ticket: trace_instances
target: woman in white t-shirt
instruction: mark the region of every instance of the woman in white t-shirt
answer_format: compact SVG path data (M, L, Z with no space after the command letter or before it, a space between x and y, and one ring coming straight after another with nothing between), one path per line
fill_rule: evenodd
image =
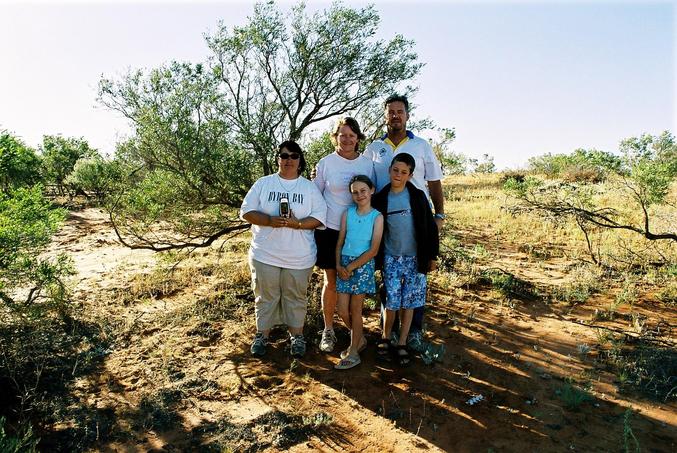
M330 352L334 349L336 338L333 328L333 322L337 299L336 286L336 248L342 215L353 202L349 188L350 179L357 175L365 175L372 179L374 178L373 161L361 155L358 150L360 141L365 139L357 121L350 117L344 117L338 121L331 135L331 139L336 151L321 159L317 164L314 181L322 194L327 204L327 214L326 229L316 229L315 234L318 249L316 265L324 270L324 283L322 293L322 304L324 323L324 328L320 345L320 350L324 352Z
M314 229L325 224L327 207L321 193L313 183L300 175L305 170L306 162L300 146L292 141L286 141L279 146L277 154L278 172L261 178L251 187L241 206L240 218L252 224L252 239L249 255L253 291L255 296L255 311L257 332L251 347L251 354L258 356L264 356L270 331L274 325L287 324L290 333L291 356L302 357L306 350L303 327L307 309L307 287L316 258L316 247L313 233Z

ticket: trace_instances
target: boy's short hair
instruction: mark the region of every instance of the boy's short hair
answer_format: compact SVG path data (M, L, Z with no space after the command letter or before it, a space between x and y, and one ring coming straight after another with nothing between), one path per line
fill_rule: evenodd
M416 165L415 160L413 156L407 153L400 153L395 155L390 165L390 169L396 162L401 162L406 164L410 169L410 173L413 174Z
M353 183L357 182L361 182L366 184L370 189L374 188L374 184L370 178L368 176L364 175L356 175L351 178L348 185L349 190Z

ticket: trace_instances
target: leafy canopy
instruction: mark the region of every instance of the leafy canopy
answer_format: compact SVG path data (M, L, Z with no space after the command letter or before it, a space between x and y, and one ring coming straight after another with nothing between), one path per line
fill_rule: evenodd
M175 63L148 71L135 70L118 80L103 78L99 86L99 99L102 104L121 113L131 121L134 135L118 147L117 157L128 167L130 177L110 204L111 215L120 237L130 246L157 249L204 245L243 226L233 212L257 177L275 172L275 152L277 144L286 139L302 140L304 131L319 122L345 114L373 118L375 111L382 118L381 101L419 73L421 66L410 42L399 35L388 41L374 39L380 20L373 6L355 9L336 4L310 16L302 2L285 14L271 2L256 3L254 12L245 25L230 29L222 24L205 40L212 54L206 63Z
M60 192L63 193L64 185L65 180L72 171L77 161L82 158L92 157L98 154L96 150L92 149L84 139L80 138L70 138L57 135L47 135L43 137L43 143L41 149L43 170L46 181L57 185Z
M32 186L40 181L40 168L41 162L34 150L27 146L18 138L14 136L9 132L0 130L0 191L7 193L13 189Z
M48 201L42 196L42 187L37 185L29 189L21 188L10 194L0 194L0 300L11 305L15 303L17 291L23 288L28 288L28 294L23 298L26 305L33 303L47 291L53 301L65 293L65 287L61 281L62 277L72 272L70 263L64 255L52 260L40 257L65 217L65 211L61 209L53 209Z

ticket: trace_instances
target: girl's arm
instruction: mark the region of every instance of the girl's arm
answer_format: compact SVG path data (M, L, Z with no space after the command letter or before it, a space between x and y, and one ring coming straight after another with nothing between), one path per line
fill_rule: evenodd
M374 225L372 234L371 247L357 258L346 266L346 268L350 273L354 270L360 267L376 256L378 252L383 232L383 228L384 222L382 214L379 214L374 221Z
M338 276L343 280L347 280L350 276L351 271L349 271L341 265L341 254L343 246L345 241L346 231L346 223L347 211L344 211L341 218L341 224L337 244L335 251L336 257L336 267Z

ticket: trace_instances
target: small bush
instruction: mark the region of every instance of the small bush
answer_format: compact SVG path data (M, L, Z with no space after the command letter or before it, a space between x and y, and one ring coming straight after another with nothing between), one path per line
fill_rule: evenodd
M582 403L591 400L591 395L587 392L578 388L570 383L567 383L555 392L555 393L569 410L577 411Z
M9 434L5 430L5 423L6 421L4 417L0 417L0 452L7 453L32 453L37 451L37 446L40 440L34 436L32 429L29 423L25 428L19 430L14 436Z
M603 352L602 359L616 368L616 375L624 377L618 381L623 385L633 386L644 394L659 401L677 400L677 395L675 391L677 384L677 352L670 348L659 347L647 341L641 341L633 346L626 344L624 340L620 339L615 341L611 349Z
M589 297L598 291L602 285L603 272L596 266L588 265L584 265L575 268L570 274L571 278L569 282L556 289L553 293L553 297L558 300L571 304L582 303L588 300Z
M534 287L530 282L520 279L512 274L499 269L489 269L482 272L480 278L480 282L485 281L489 283L504 296L508 298L521 299L534 299L538 297L538 293Z
M603 182L606 178L606 174L602 170L595 168L582 168L575 167L567 169L562 175L562 179L566 182L571 183L594 184Z
M511 179L519 183L523 183L527 176L527 172L523 170L508 170L503 172L499 181L503 186L507 181Z
M670 282L656 293L656 298L661 302L665 304L670 306L677 305L677 282Z

